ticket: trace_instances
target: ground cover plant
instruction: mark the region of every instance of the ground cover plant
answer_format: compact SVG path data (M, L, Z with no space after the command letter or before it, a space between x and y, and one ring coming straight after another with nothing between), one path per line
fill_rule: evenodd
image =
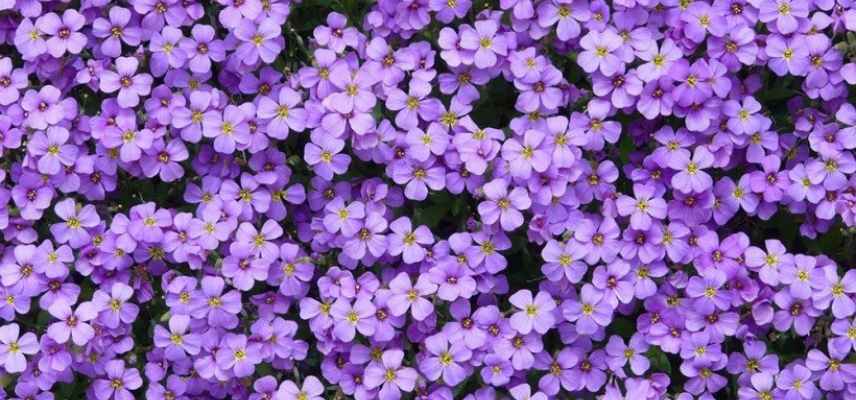
M856 4L851 0L302 0L0 0L0 399L172 400L211 399L292 400L349 399L702 399L803 400L856 398L856 43Z

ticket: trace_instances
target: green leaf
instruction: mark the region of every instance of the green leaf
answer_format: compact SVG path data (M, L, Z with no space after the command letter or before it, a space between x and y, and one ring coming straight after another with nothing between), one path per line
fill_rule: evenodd
M669 361L668 357L662 350L655 346L656 347L651 347L645 355L648 357L651 362L651 367L653 371L659 372L663 372L667 374L671 374L672 370L670 361Z

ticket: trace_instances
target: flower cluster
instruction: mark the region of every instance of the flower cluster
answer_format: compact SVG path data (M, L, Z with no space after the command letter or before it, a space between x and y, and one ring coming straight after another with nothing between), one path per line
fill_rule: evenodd
M297 0L0 0L0 300L0 398L319 400L323 398L384 399L546 399L550 398L807 400L856 398L856 223L856 35L856 3L848 0L384 0L374 2Z

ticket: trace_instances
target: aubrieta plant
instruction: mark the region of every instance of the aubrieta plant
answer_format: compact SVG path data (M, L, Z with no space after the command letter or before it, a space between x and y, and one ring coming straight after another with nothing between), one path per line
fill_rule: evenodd
M268 400L374 399L839 400L856 398L856 1L836 0L0 0L0 399L189 400L213 399Z

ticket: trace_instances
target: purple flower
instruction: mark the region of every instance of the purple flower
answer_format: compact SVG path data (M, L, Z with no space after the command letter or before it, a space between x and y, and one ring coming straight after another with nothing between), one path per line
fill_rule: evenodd
M665 218L667 209L665 201L659 197L655 197L655 187L650 184L644 185L638 184L634 184L633 189L634 189L635 199L625 195L620 196L616 201L616 204L619 214L623 216L630 216L630 224L633 229L648 229L651 225L652 217L658 220Z
M132 108L138 105L140 101L140 96L145 96L149 94L151 86L153 80L152 76L146 73L137 74L139 63L139 59L132 57L120 57L116 59L116 72L105 70L100 79L100 89L106 93L110 93L118 91L118 104L122 107Z
M249 116L239 107L232 105L227 105L223 111L222 115L215 114L214 118L203 120L203 136L210 138L214 138L214 150L220 153L230 154L240 147L248 144L250 139L250 129L247 120Z
M581 32L580 22L588 21L591 17L590 11L584 2L575 0L571 2L544 2L540 3L537 10L538 24L544 28L549 28L556 24L556 33L558 38L563 41L568 41L579 36Z
M307 117L306 111L297 105L301 102L301 97L299 93L287 87L282 87L279 91L278 96L275 100L269 97L262 97L259 101L257 112L258 116L265 120L270 120L267 124L267 133L271 138L280 139L286 139L290 131L294 131L299 132L305 130L305 121Z
M65 119L69 119L77 113L77 104L73 98L67 98L61 99L61 93L59 89L50 85L44 85L37 91L31 89L26 92L21 101L21 107L27 112L26 119L26 126L34 129L41 130L45 129L50 125L55 125Z
M143 382L137 369L133 368L126 368L124 360L119 359L115 359L109 361L104 364L104 370L105 374L102 378L96 379L93 383L93 388L95 396L98 400L129 400L135 398L131 391L141 387Z
M770 27L774 26L779 33L784 34L789 34L797 30L799 23L799 19L808 17L809 7L805 1L799 0L781 0L773 2L758 2L758 7L759 11L758 16L761 22L767 23ZM775 21L775 25L771 24Z
M428 380L436 381L442 377L443 381L449 385L456 385L464 380L467 376L467 370L462 364L469 360L473 353L461 342L450 343L446 335L440 333L426 338L424 343L427 354L424 360L419 363L420 370Z
M385 400L396 400L400 398L400 391L411 392L415 387L418 375L416 371L412 368L402 366L402 362L404 357L404 352L398 349L390 349L382 353L379 363L373 363L369 364L365 371L365 378L364 383L368 389L372 389L380 387L378 394L380 399Z
M64 302L59 301L54 303L48 310L51 315L59 320L50 325L47 330L47 335L58 343L67 343L70 337L74 343L79 346L83 346L95 336L94 330L88 322L96 318L99 311L94 302L86 302L82 303L74 310Z
M133 323L136 319L139 313L139 307L129 301L134 292L130 286L117 282L112 285L109 293L99 290L94 293L92 301L96 308L101 310L98 320L103 323L106 327L114 329L119 327L120 323L129 324Z
M592 334L602 327L604 327L611 322L612 318L613 307L604 299L603 293L599 291L593 286L589 284L585 284L581 290L579 300L570 300L564 304L563 315L568 321L576 323L576 329L579 334Z
M502 157L509 162L512 175L519 178L526 179L530 177L533 170L539 173L547 170L551 162L549 153L546 148L545 136L543 132L534 130L527 130L523 137L522 144L516 140L507 140L502 147Z
M27 146L29 152L34 156L39 157L37 165L39 172L49 175L54 175L59 173L61 168L73 165L80 149L72 144L67 143L69 138L69 131L63 127L51 126L44 132L38 131L31 137Z
M441 102L434 98L428 97L432 88L428 83L416 80L413 80L407 93L398 89L392 89L388 95L385 105L389 109L397 112L395 122L400 129L411 130L418 127L420 121L432 121L437 119L443 111L443 106Z
M215 31L211 26L205 25L194 25L191 32L191 38L182 38L179 44L180 48L187 54L189 67L192 72L201 74L209 72L211 69L212 61L219 62L224 60L226 55L226 49L222 40L216 39Z
M671 179L672 185L678 190L685 193L700 193L713 186L712 177L703 170L713 165L714 158L712 154L703 147L697 147L694 152L691 159L688 155L678 154L669 160L669 167L678 171Z
M6 106L16 102L20 97L20 90L28 87L27 74L22 68L14 69L11 58L3 57L0 60L0 105Z
M190 318L185 315L174 315L170 317L168 324L169 330L160 325L156 325L154 331L154 340L155 346L164 348L164 353L167 359L172 360L181 360L188 355L192 356L200 353L201 339L199 335L188 331L190 324Z
M322 383L314 376L309 375L303 381L302 387L298 387L295 383L289 380L286 380L281 383L276 393L277 397L286 400L321 400L325 389Z
M331 94L324 98L323 103L326 108L343 114L367 112L373 108L377 101L375 96L370 89L376 83L376 79L362 69L355 71L351 71L345 64L337 64L330 73L330 80L333 85L340 90Z
M440 299L448 301L453 301L460 297L463 298L470 298L474 293L476 289L476 281L473 277L472 271L467 267L457 263L445 263L430 270L429 272L432 282L438 285L437 295Z
M405 217L401 217L391 222L389 226L392 233L388 237L389 254L394 256L401 255L404 263L416 263L425 259L426 251L424 247L434 243L434 237L429 229L425 226L421 225L414 229L409 218Z
M784 398L795 399L810 399L816 395L817 389L814 383L809 369L799 364L794 364L792 367L784 369L778 376L776 380L776 387L784 392Z
M335 322L333 330L334 336L338 339L345 342L349 342L353 340L357 331L366 336L371 336L375 331L375 314L376 308L367 298L357 298L353 304L348 300L344 298L338 298L330 308L330 314Z
M0 327L0 362L8 374L23 372L27 366L26 355L32 355L39 352L39 347L36 335L28 331L20 336L20 329L17 323L13 323Z
M533 330L541 334L545 334L548 330L552 328L555 322L553 311L556 307L556 303L550 295L544 292L538 292L534 298L529 290L520 290L509 298L509 302L519 310L512 315L510 319L511 326L521 334L525 335Z
M635 291L629 274L631 265L619 259L612 262L605 266L598 266L593 273L592 282L595 287L604 292L604 300L610 303L613 307L617 307L619 303L623 304L627 304L631 302L634 296Z
M159 32L154 32L149 42L149 49L152 54L150 60L150 65L152 74L157 77L163 76L170 68L175 69L183 67L187 61L188 55L185 50L179 47L180 42L184 37L182 31L172 26L166 26Z
M48 13L39 18L36 22L36 27L46 34L51 36L47 41L47 49L49 54L56 58L60 58L67 52L73 54L79 54L86 44L86 36L82 33L77 31L82 29L86 22L85 17L73 9L68 9L63 12L61 19L56 13Z
M329 202L325 207L326 214L323 220L325 228L330 232L334 233L339 232L346 236L352 236L360 230L360 221L366 216L363 202L356 201L346 205L340 197L336 197L333 201Z
M508 183L504 180L500 179L496 179L484 185L483 188L487 201L481 202L478 206L478 211L484 223L489 224L493 224L499 221L503 230L508 231L512 231L522 225L524 220L521 210L525 210L529 208L531 204L527 191L523 188L517 187L513 188L509 194L507 190Z
M637 333L632 336L628 344L624 343L623 339L616 335L612 335L606 345L605 350L608 356L607 361L609 368L619 374L623 374L623 367L628 364L633 374L642 375L650 368L650 361L645 355L649 348L649 346L642 335Z
M563 278L572 283L578 283L582 278L587 270L586 264L582 261L585 255L585 248L570 241L563 244L554 240L549 240L542 251L541 255L545 262L541 269L542 273L551 281L561 281Z
M250 19L242 19L237 25L234 31L235 36L243 43L236 50L234 55L240 59L242 63L249 65L253 65L260 59L265 63L272 63L279 54L284 45L284 40L281 34L281 30L280 25L272 19L267 18L258 23L254 22ZM245 1L244 4L252 3L255 1Z
M402 316L409 310L415 320L421 321L428 317L434 310L432 303L424 297L435 293L437 289L437 285L430 281L428 275L420 275L417 279L415 285L411 283L409 276L403 272L397 275L389 284L389 288L391 295L387 301L387 305L394 316Z
M305 160L313 169L318 175L326 180L332 180L334 175L344 173L347 169L351 161L351 157L346 154L339 154L344 148L345 142L328 136L325 136L317 139L320 143L310 142L305 145Z
M181 140L174 139L166 143L162 140L156 140L152 142L152 146L145 150L145 155L139 160L146 176L151 177L158 176L165 182L173 182L181 178L184 174L184 168L179 163L188 159L189 155L187 148Z
M60 243L67 243L73 248L78 248L87 243L90 239L89 229L94 227L101 223L101 221L93 205L79 206L73 199L69 198L57 203L54 208L56 215L64 221L51 226L50 230L56 240Z
M359 33L355 28L346 26L347 22L347 18L341 14L336 12L332 12L327 15L326 21L327 25L316 26L313 34L319 45L331 48L337 53L342 53L346 47L356 48L359 41Z
M580 41L580 45L584 50L577 55L577 62L585 72L590 73L599 70L604 76L609 77L613 76L623 64L619 58L613 53L621 46L622 40L613 30L605 30L601 32L591 31L582 37Z
M100 50L105 55L111 57L118 57L122 51L122 42L131 46L138 46L141 42L143 33L141 29L131 24L132 14L130 10L120 7L112 7L109 11L109 20L104 18L99 18L94 21L92 25L93 33L96 37L102 40L100 44Z
M195 309L191 311L191 315L195 318L207 318L208 324L214 327L220 327L228 329L234 328L238 323L237 315L242 309L240 292L233 290L224 293L225 286L225 282L222 278L215 276L205 276L201 281L201 287L202 295L200 301L197 302Z
M255 365L261 361L261 356L258 352L260 344L248 342L247 337L241 334L234 334L228 333L223 337L221 345L215 356L218 368L233 372L236 377L241 378L249 376L255 371Z
M498 56L505 56L507 53L507 44L504 36L498 33L499 27L495 20L482 20L475 22L473 29L465 25L462 29L460 37L460 44L461 48L474 52L473 61L476 67L481 68L490 68L497 64Z

